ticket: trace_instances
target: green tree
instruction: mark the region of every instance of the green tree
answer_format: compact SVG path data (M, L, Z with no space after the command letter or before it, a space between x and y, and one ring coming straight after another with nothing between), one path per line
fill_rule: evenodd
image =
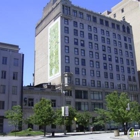
M31 115L32 122L37 125L40 125L44 127L44 137L46 134L46 126L49 125L53 124L53 123L55 119L55 114L53 108L52 110L51 102L48 100L43 98L39 101L41 102L36 103L33 109L34 113L32 117Z
M130 100L127 94L128 93L122 93L120 94L116 92L114 92L106 96L106 105L108 113L109 113L110 119L116 123L122 124L122 125L124 128L124 132L125 136L127 133L127 129L128 123L134 121L139 117L136 116L139 116L139 104L137 102L133 101L134 102L130 101Z
M69 116L63 117L62 114L62 110L60 109L56 110L56 117L55 124L58 125L65 125L65 127L68 126L72 125L74 118L76 115L76 111L73 107L69 106Z
M81 112L83 113L78 112L76 115L75 121L80 125L84 126L84 131L85 133L85 129L88 125L89 127L91 116L89 112Z
M110 119L108 111L107 111L103 109L96 109L95 114L96 112L97 117L95 119L93 124L96 126L96 125L103 126L106 131L106 125L109 121L110 123Z
M22 120L22 111L21 106L17 105L18 106L13 106L11 110L7 110L5 113L5 117L8 119L9 123L10 124L14 126L15 128L15 135L16 137L16 132L17 128Z

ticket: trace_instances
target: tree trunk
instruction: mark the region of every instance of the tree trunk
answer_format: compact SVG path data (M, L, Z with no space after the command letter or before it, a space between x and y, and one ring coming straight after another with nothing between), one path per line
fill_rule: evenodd
M127 122L125 123L123 123L124 133L124 135L127 135Z
M46 135L46 126L44 126L44 138Z

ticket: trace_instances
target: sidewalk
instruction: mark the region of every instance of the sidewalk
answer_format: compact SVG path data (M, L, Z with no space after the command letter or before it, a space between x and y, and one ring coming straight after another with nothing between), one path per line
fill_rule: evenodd
M129 140L128 136L126 135L122 135L118 136L114 137L116 136L112 137L109 137L113 139L125 140ZM130 139L131 140L131 139L134 140L140 140L140 137L135 137Z

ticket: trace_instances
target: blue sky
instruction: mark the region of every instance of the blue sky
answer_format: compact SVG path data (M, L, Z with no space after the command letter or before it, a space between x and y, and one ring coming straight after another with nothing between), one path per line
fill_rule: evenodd
M29 84L32 83L32 75L34 71L34 57L35 27L37 22L38 22L42 15L43 7L50 1L48 0L0 0L0 42L8 43L13 44L19 45L21 54L22 53L24 53L25 57L24 64L24 86ZM97 12L102 12L106 10L110 10L113 6L120 2L122 0L71 0L74 5L78 5L81 7Z

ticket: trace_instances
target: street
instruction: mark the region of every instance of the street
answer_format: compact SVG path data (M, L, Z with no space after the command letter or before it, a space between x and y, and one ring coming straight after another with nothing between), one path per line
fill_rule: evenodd
M26 137L11 137L7 136L3 137L0 137L1 140L47 140L45 139L50 140L113 140L113 138L110 138L114 136L114 134L112 133L103 133L101 134L85 134L69 135L69 134L65 136L62 134L56 134L56 136L54 137L48 136L44 137L42 136L38 136L32 137L34 136Z

